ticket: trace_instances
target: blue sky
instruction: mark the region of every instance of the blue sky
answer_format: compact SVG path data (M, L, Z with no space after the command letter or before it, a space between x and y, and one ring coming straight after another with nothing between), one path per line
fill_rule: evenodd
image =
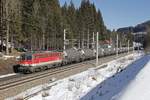
M91 0L91 2L94 2L98 10L99 9L100 9L102 13L105 24L106 25L108 29L116 29L122 27L130 26L134 26L140 23L145 21L150 20L150 0ZM76 6L79 6L81 1L82 0L72 0ZM61 5L64 4L65 1L69 3L71 1L69 0L60 0L60 3Z

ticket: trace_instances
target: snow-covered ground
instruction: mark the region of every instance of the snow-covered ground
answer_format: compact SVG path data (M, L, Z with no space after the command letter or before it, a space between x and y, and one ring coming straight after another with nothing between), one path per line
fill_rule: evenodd
M138 73L148 61L148 57L147 56L143 57L143 53L138 54L134 52L134 54L129 55L107 63L107 67L100 69L98 68L100 67L94 68L92 68L87 71L81 73L64 79L56 81L52 83L47 83L43 85L35 87L24 92L14 97L10 98L7 99L9 100L15 99L18 98L22 98L33 95L28 99L31 100L79 100L116 100L120 96L120 92L126 87L127 87L129 83L133 80Z
M9 59L10 58L14 58L14 56L10 56L1 54L1 55L0 59L5 60Z
M137 75L127 87L121 92L117 95L116 96L115 100L150 100L150 76L149 78L150 74L150 61L145 65L145 66ZM149 54L147 57L146 55L145 59L144 57L145 61L150 60L150 56Z
M12 74L0 75L0 79L3 78L4 78L17 75L16 73L10 73Z

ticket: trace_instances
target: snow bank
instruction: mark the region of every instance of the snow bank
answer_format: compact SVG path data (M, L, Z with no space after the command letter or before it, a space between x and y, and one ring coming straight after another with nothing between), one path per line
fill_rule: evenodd
M117 99L116 99L122 90L128 86L128 84L134 80L136 76L141 70L145 65L148 62L147 57L141 57L143 58L139 59L138 58L140 57L136 58L133 60L138 59L138 60L134 61L136 62L133 62L129 60L128 63L129 64L128 67L123 66L126 68L122 70L119 71L121 72L111 75L113 74L107 73L112 77L105 78L107 79L103 81L103 82L99 84L94 88L86 94L87 95L83 97L79 100L119 100ZM141 100L139 99L129 99L132 100ZM124 100L126 100L125 98Z
M149 75L150 77L150 61L145 65L145 66L130 84L117 96L115 100L150 100L150 85L149 87L150 80ZM150 60L150 56L150 55L146 58L149 60Z
M91 68L87 71L81 73L64 79L51 83L51 82L31 89L26 91L27 92L22 93L15 97L7 99L8 100L10 100L18 98L30 97L29 100L69 100L99 100L99 96L103 96L103 95L108 93L111 90L107 90L101 91L101 89L107 80L112 77L116 74L123 71L127 66L131 64L136 60L140 58L143 54L141 52L140 54L134 53L136 54L132 54L107 63L107 67L101 69L101 66L100 66L96 68ZM109 99L101 99L104 100L111 100ZM107 85L109 86L109 82ZM110 86L113 87L115 86ZM31 96L32 94L32 98Z
M17 75L16 73L10 73L12 74L0 75L0 79L3 78L4 78Z
M5 60L12 58L14 58L14 56L2 55L0 58L0 59Z

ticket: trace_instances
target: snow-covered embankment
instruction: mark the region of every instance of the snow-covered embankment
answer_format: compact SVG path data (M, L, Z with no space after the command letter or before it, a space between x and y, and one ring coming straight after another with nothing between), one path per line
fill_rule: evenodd
M114 100L150 100L150 87L149 82L150 84L150 77L149 79L150 73L150 55L148 55L144 58L146 62L147 60L148 62L145 66L136 76L127 87L123 89L120 93L115 96L114 95Z
M113 79L113 77L116 77L118 73L123 72L124 72L125 69L129 69L126 67L131 64L136 60L141 58L143 54L142 53L140 54L134 53L136 54L132 54L107 63L107 67L100 69L102 68L95 68L89 69L89 70L73 76L57 81L53 83L47 83L44 85L39 86L26 91L27 92L22 93L15 97L9 99L22 98L35 93L38 91L42 90L42 91L36 94L28 100L43 100L41 99L50 100L93 100L99 100L101 97L101 100L110 100L114 95L120 91L120 88L115 85L119 85L118 83L116 84L119 80L121 85L121 81L118 79Z

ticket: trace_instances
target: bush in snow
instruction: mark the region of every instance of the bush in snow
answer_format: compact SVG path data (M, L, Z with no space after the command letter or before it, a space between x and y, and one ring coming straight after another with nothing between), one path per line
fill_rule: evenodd
M47 91L43 91L42 93L42 97L46 97L49 96L49 92Z
M79 82L75 82L75 85L76 89L79 89L81 86L80 87L81 83L79 80Z
M53 82L57 80L55 79L57 78L53 77L48 81Z
M76 86L74 84L76 83L72 82L69 82L68 85L68 89L69 91L73 91L73 87Z
M49 91L48 84L44 84L42 87L42 97L46 97L49 96Z
M92 80L97 81L97 78L96 77L92 77Z
M70 77L69 81L74 82L75 82L75 80L71 78Z

